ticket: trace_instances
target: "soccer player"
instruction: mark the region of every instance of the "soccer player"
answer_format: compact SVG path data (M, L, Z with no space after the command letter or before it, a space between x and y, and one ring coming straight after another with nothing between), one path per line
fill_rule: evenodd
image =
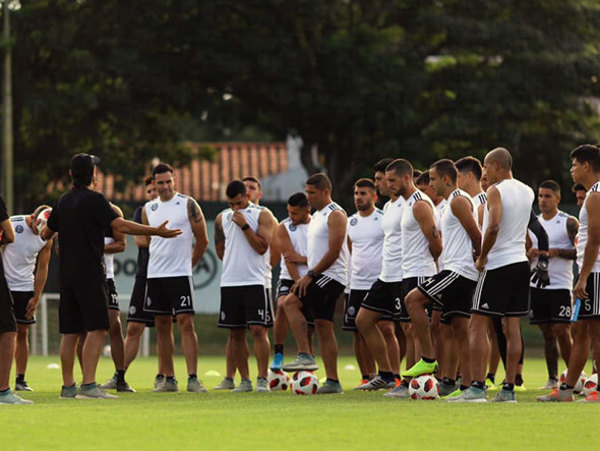
M464 391L471 384L470 353L468 347L459 345L469 343L468 327L473 294L479 275L474 265L473 255L479 255L481 243L481 234L476 220L477 211L469 194L457 187L458 170L451 160L443 159L433 164L430 169L430 182L437 195L443 196L448 202L441 218L441 228L443 249L440 259L444 268L440 273L421 282L406 296L405 303L411 318L412 327L421 349L422 357L413 367L402 375L412 377L435 372L437 366L436 357L429 329L429 322L425 308L431 301L442 310L443 328L451 328L451 333L443 335L448 339L453 340L458 351L463 385L458 388ZM446 376L441 383L454 389L456 372L451 375L445 355L446 368L441 368L441 374Z
M269 350L268 329L272 324L272 319L268 314L270 307L266 304L270 302L265 285L265 278L268 262L266 256L273 234L274 223L272 213L267 209L251 203L244 183L238 179L228 183L226 194L230 208L225 210L218 215L215 222L215 244L218 257L223 260L223 268L221 276L221 302L218 326L230 329L231 351L236 361L235 366L239 369L242 379L240 385L231 391L235 393L252 391L252 384L249 378L248 356L244 351L246 339L246 329L250 329L254 343L254 350L258 365L257 392L270 392L267 380Z
M525 251L525 238L531 215L531 209L534 197L533 189L512 177L512 157L509 151L503 148L496 148L487 154L484 161L485 173L490 184L487 192L488 202L484 215L483 239L480 254L476 262L476 268L481 272L473 300L470 334L470 343L473 381L471 386L459 396L449 399L452 402L486 402L487 395L484 383L488 352L487 334L490 316L498 316L502 318L507 340L506 378L502 388L492 402L516 402L514 387L518 363L522 350L520 326L520 317L529 313L529 267Z
M581 305L577 322L572 327L573 344L571 351L566 379L560 388L547 395L538 397L538 401L573 401L573 388L584 367L588 357L591 343L593 350L593 357L596 362L600 362L600 297L599 293L600 277L600 259L599 255L600 239L600 149L595 145L586 144L577 147L571 151L570 156L572 163L570 172L574 182L582 184L588 191L579 214L579 228L576 247L579 273L574 289L574 294L576 298L580 299ZM596 390L582 401L589 402L600 402L600 393Z
M416 180L415 184L417 189L421 191L427 195L433 202L439 215L441 214L443 208L446 204L446 199L442 196L438 195L431 185L430 180L430 171L428 170L422 173Z
M540 183L538 190L538 202L541 214L537 217L549 236L549 260L548 271L550 279L550 284L543 288L538 288L533 282L530 287L532 316L530 322L539 326L543 334L545 347L545 356L548 373L548 383L541 389L553 389L558 387L558 364L559 350L564 361L568 366L572 342L570 328L570 323L572 306L571 299L571 291L573 284L573 261L576 257L575 240L579 225L577 219L557 209L561 199L560 185L551 179ZM537 238L530 232L530 240L532 245L527 253L533 264L537 264L537 258L540 252L537 245Z
M146 203L142 212L142 223L155 226L167 220L183 230L182 235L171 240L152 238L149 244L149 258L147 276L147 286L144 310L154 314L160 356L159 360L164 367L165 375L164 383L155 388L153 392L171 392L178 391L178 383L175 377L173 361L174 346L172 337L173 327L172 315L175 314L182 338L182 348L185 358L188 375L187 392L203 393L207 392L197 375L198 342L193 320L194 316L192 270L201 259L208 245L206 225L202 211L194 199L176 191L173 169L170 165L162 163L154 167L151 175L159 197Z
M586 195L586 191L585 187L581 184L579 183L575 183L572 188L572 192L575 193L576 197L576 202L578 207L581 208L585 199Z
M63 383L61 398L117 398L104 392L95 382L95 375L99 357L109 325L108 304L103 263L104 245L104 229L109 226L119 232L140 235L155 235L165 238L171 238L180 234L182 230L166 228L166 221L156 227L144 226L119 218L103 195L92 190L95 183L96 165L100 162L99 158L86 154L77 154L72 158L70 172L73 185L71 190L61 196L56 203L46 225L41 233L42 239L48 240L58 231L60 250L60 287L59 324L61 337L61 356ZM73 372L76 349L80 334L87 332L82 353L83 381L78 391Z
M483 222L483 217L484 207L487 202L487 197L485 192L482 187L482 167L479 160L471 156L467 156L460 159L455 162L458 173L457 184L458 188L466 192L471 197L478 214L478 223L481 228Z
M298 371L302 370L313 371L318 368L310 351L307 334L307 322L302 310L304 305L310 311L314 319L326 372L327 380L319 389L317 393L322 394L343 393L339 381L337 371L337 358L338 348L333 326L333 320L337 298L344 292L344 285L347 281L348 250L347 245L347 217L345 211L331 199L332 182L325 174L319 173L309 177L306 182L306 194L312 208L316 210L311 219L308 230L307 264L309 269L306 275L300 278L291 289L292 293L285 298L284 303L285 311L297 344L298 356L294 361L283 366L284 371Z
M17 325L17 337L15 354L16 370L15 390L32 391L25 379L29 350L29 326L35 323L34 315L46 282L53 240L44 241L40 238L37 226L39 222L38 216L41 212L50 207L41 204L31 215L17 215L10 218L15 234L15 241L5 245L2 257L6 279L14 304L14 308Z

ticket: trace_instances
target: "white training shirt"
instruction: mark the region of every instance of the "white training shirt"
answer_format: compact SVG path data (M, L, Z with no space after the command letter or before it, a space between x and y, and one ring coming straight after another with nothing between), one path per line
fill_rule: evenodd
M350 282L350 288L353 290L368 290L377 279L381 271L382 261L382 253L384 234L382 226L383 212L376 208L368 217L361 216L359 212L352 215L348 221L348 235L352 244L351 261L352 259Z
M402 245L401 222L405 200L401 195L395 202L389 201L385 204L383 208L382 229L384 233L382 252L382 257L381 272L379 276L380 280L387 283L402 281L403 277L402 268Z
M232 221L233 211L230 207L221 213L221 219L225 240L225 248L221 278L221 287L260 285L265 285L265 276L267 269L267 262L265 256L268 252L262 255L253 249L241 228ZM239 210L244 216L251 230L256 233L259 226L259 217L264 208L251 203L246 208Z
M437 225L437 211L432 201L426 194L417 189L405 202L401 223L401 228L403 249L402 268L404 278L421 277L430 277L437 273L435 262L429 250L429 244L419 224L414 216L413 209L416 202L423 201L429 204L432 209L434 217L434 221Z
M555 216L547 220L544 219L542 214L538 215L538 219L547 233L549 242L549 248L553 248L570 250L575 249L568 235L567 226L567 222L570 216L560 210ZM548 290L566 289L570 290L573 286L573 267L572 260L557 257L549 258L548 268L548 272L550 279L550 284L540 289ZM529 236L531 240L533 248L538 248L538 238L529 230ZM532 262L532 269L537 265L537 257ZM531 287L537 287L535 283L531 283Z
M515 179L506 179L494 184L500 194L502 206L502 216L496 241L488 255L488 261L485 267L490 270L520 262L527 262L525 243L532 206L535 195L531 187ZM489 204L484 210L482 241L489 224Z
M27 292L34 291L34 273L37 256L40 250L45 246L46 242L41 239L39 235L35 235L32 230L26 223L26 216L22 215L18 215L10 217L15 233L15 238L14 242L6 245L2 255L5 275L8 286L11 291Z
M307 244L308 224L293 224L291 218L287 218L281 222L283 224L291 242L292 248L296 253L302 256L307 256ZM281 262L280 280L293 280L284 261L283 256ZM299 276L302 277L307 273L309 267L305 264L296 264L296 266Z
M106 271L106 279L114 279L114 253L104 253L104 260ZM114 238L112 237L104 236L104 242L105 246L114 242Z
M149 248L148 279L187 276L192 276L192 266L193 234L188 214L188 197L177 192L169 201L163 202L160 197L148 202L144 205L149 225L155 227L161 225L164 221L169 220L168 227L172 229L182 229L182 234L173 238L164 238L157 236L152 236Z
M600 190L600 182L596 182L586 194L586 197L579 213L579 222L580 222L576 244L577 254L577 264L580 271L583 265L584 254L588 239L588 215L586 207L589 194L597 192ZM591 271L595 273L600 272L600 252Z
M462 196L469 200L471 205L472 214L476 214L475 206L470 196L464 191L457 189L448 196L448 203L442 214L441 223L443 250L440 259L442 261L444 269L454 272L464 277L473 281L477 281L479 277L479 273L474 265L472 241L460 221L454 214L451 207L452 200L458 196Z
M328 223L329 215L334 211L339 210L346 214L344 210L336 202L332 202L312 215L308 228L307 245L307 259L309 269L313 269L321 260L329 248L329 228ZM321 274L327 276L345 286L347 285L349 253L347 243L347 231L338 257L332 265Z

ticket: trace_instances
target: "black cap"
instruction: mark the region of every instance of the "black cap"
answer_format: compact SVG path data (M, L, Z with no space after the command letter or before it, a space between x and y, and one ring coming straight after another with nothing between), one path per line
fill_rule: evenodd
M83 153L78 154L74 155L71 161L71 170L73 174L80 175L85 175L92 174L94 166L100 163L100 159L96 156Z

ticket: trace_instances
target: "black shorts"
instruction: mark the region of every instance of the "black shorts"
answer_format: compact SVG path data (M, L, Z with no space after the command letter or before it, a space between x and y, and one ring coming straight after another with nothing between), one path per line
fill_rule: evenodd
M481 273L475 290L471 312L490 316L509 317L516 317L528 315L529 311L530 270L528 262L519 262L491 270L485 270Z
M115 284L114 279L107 279L106 284L107 290L108 304L108 308L114 310L120 310L119 306L118 295Z
M578 317L580 319L600 319L600 273L591 273L587 280L586 291L588 295L588 299L582 299Z
M0 272L0 333L11 332L16 332L17 328L12 297L4 276L3 272ZM0 270L2 267L0 261Z
M275 317L276 315L277 307L279 303L279 298L290 294L291 287L294 285L294 281L287 279L279 279L277 287L276 299L275 310ZM311 313L307 311L307 309L303 307L303 313L309 326L314 327L314 320Z
M59 330L61 334L77 334L97 330L108 330L109 326L107 293L105 281L99 280L95 283L89 283L83 286L65 286L60 288L59 319Z
M345 299L344 313L342 329L345 330L354 331L358 330L356 323L356 317L363 301L363 300L369 292L369 290L352 290L346 294Z
M146 290L146 277L136 277L131 295L127 319L128 322L136 322L145 324L148 327L154 327L154 315L143 310Z
M401 309L402 291L402 282L384 282L377 279L372 286L363 299L360 307L369 310L382 313L380 320L395 320L399 318Z
M336 305L337 300L343 292L345 288L342 284L326 275L321 274L313 279L306 289L306 294L300 299L304 307L308 313L315 320L325 320L333 322Z
M458 316L469 318L472 305L473 295L477 282L468 279L452 271L444 270L434 276L427 278L416 287L427 297L433 302L433 310L441 310L442 314L442 321L446 324L450 322L453 317Z
M21 291L11 291L12 298L14 307L14 313L17 323L22 324L34 324L36 321L34 316L30 319L26 319L26 310L29 300L33 297L34 293L33 291L29 291L25 292Z
M273 324L272 307L270 306L271 300L266 288L262 285L250 285L247 286L221 287L221 301L218 327L234 329L239 328L246 328L252 325L259 325L270 328Z
M553 289L547 290L530 287L531 303L530 323L533 324L570 322L572 311L571 292L567 289Z
M192 280L190 276L179 276L175 277L153 278L147 280L146 296L144 306L144 311L155 315L194 314Z
M419 284L424 282L428 277L411 277L403 280L402 282L400 302L400 313L397 319L401 322L410 322L410 316L406 308L404 301L409 292L418 287ZM427 309L428 315L430 318L432 312L431 305L429 305Z

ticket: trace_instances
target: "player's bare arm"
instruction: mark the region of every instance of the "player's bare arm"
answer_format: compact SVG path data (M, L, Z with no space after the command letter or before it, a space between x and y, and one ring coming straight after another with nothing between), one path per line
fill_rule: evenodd
M113 229L113 242L105 245L104 249L104 253L107 254L117 253L124 252L126 248L126 236L125 234ZM123 214L121 209L118 206L111 204L111 206L115 212L119 217L123 218Z
M32 297L28 302L25 315L26 319L31 319L34 315L47 280L49 263L51 257L51 253L53 242L50 238L39 252L38 257L34 285L34 293Z
M562 258L570 260L576 260L576 248L569 249L551 248L549 251L549 258L555 257ZM579 222L573 217L569 217L566 223L566 227L570 242L575 246L575 240L579 227Z
M422 201L417 201L413 206L413 214L429 244L429 250L434 260L437 260L442 250L442 239L435 222L433 210L428 202Z
M469 199L463 196L455 196L451 203L451 208L452 212L460 222L462 226L470 237L475 255L479 256L481 249L481 232L477 223L472 213L472 205Z
M257 232L255 232L249 227L244 229L244 235L253 249L258 253L262 255L267 252L273 234L274 222L272 214L264 208L259 215ZM247 223L245 217L241 211L237 211L233 214L232 219L240 228L244 228Z
M137 235L135 236L136 240L136 244L140 247L144 247L148 248L150 244L151 238L150 236L143 236ZM147 216L145 207L143 207L142 210L142 224L147 225L149 225L149 222Z
M276 218L273 215L274 225L273 230L273 234L270 245L271 252L270 255L270 263L271 267L275 266L279 263L281 259L281 255L280 244L278 238L278 230L279 224Z
M192 256L192 267L195 267L201 259L205 252L208 246L208 237L205 218L202 211L196 201L192 198L188 198L187 209L191 227L195 240Z
M487 262L487 257L495 243L499 232L501 219L502 219L502 205L500 193L495 186L489 187L487 192L488 200L487 206L489 213L489 222L483 238L480 257L476 260L476 268L481 271Z
M111 222L111 227L118 232L134 235L144 235L148 236L155 235L164 238L174 238L182 233L181 229L171 229L167 228L168 221L164 221L160 226L154 227L143 225L118 217Z
M278 245L279 250L282 254L287 255L291 253L295 253L290 239L285 224L279 224L276 229L276 238ZM287 268L290 275L295 282L300 278L297 267L296 263L288 260L286 257L284 263Z
M581 299L587 299L588 295L586 291L587 280L593 268L598 256L600 244L600 193L593 192L588 194L585 205L588 216L588 239L585 248L583 262L574 290L575 296Z
M486 204L482 204L477 207L478 219L478 223L480 230L483 226L483 222L484 210L486 206Z
M215 221L214 232L214 240L216 252L219 259L223 260L225 249L225 237L222 225L222 214L220 213L217 217Z
M10 218L0 222L0 227L2 231L2 236L0 240L0 245L8 244L14 242L15 236L13 227Z

